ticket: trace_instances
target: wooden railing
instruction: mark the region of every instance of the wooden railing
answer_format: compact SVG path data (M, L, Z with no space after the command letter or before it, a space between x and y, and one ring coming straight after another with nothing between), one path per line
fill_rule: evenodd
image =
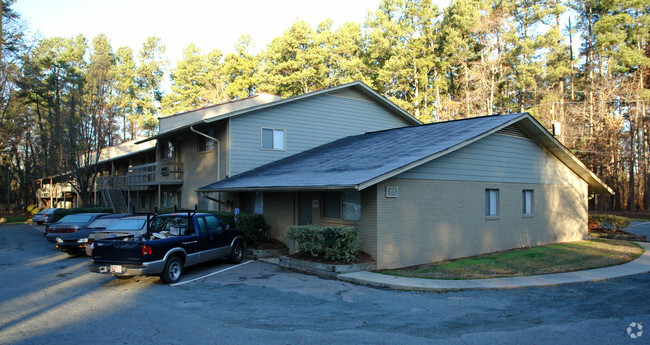
M46 185L38 189L37 193L40 198L60 198L64 196L64 193L73 192L72 186L68 183L64 184Z
M133 186L145 186L161 184L182 184L183 176L183 168L182 163L164 162L158 162L154 163L146 164L131 167L127 175L128 181L128 185Z

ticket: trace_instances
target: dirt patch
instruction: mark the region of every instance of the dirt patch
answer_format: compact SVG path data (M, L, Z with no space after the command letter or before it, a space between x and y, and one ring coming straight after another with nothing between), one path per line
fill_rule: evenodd
M324 264L339 265L343 265L373 262L374 260L371 255L363 251L357 251L355 254L355 260L349 262L345 262L341 260L329 260L322 257L314 257L307 253L300 252L289 255L289 257L295 259L315 262Z

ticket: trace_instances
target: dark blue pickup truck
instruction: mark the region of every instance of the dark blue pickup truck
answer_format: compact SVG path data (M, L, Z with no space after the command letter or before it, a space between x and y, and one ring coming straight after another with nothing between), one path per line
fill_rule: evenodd
M195 264L226 257L233 263L241 262L245 248L245 241L242 233L225 225L214 215L205 213L188 212L158 215L151 220L147 233L139 236L126 236L95 240L92 255L92 262L88 267L91 272L113 275L118 278L127 278L139 275L160 275L162 280L167 283L174 283L180 280L184 268Z

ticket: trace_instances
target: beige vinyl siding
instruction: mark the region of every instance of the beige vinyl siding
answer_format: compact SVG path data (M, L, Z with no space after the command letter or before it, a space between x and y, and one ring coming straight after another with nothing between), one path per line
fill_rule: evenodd
M358 92L350 90L345 97L326 94L262 110L242 116L231 118L231 136L230 177L263 165L348 136L361 134L367 132L406 126L405 122L377 103L353 98L349 94ZM279 151L265 150L261 149L261 127L281 129L285 129L286 149ZM366 96L359 95L360 99Z
M529 139L499 134L493 134L465 147L399 175L400 178L448 180L505 182L565 184L570 183L567 179L567 175L575 175L567 167L541 147Z

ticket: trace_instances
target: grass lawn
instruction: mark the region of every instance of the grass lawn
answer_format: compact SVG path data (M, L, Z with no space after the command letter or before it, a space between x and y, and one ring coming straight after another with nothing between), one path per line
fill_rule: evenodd
M6 216L0 216L0 219L4 219L6 221L0 221L0 224L21 224L25 223L28 219L31 219L31 216L23 215L8 215Z
M615 240L594 239L593 240L547 245L530 248L518 249L426 265L401 269L378 271L384 274L406 277L434 279L477 279L545 274L565 272L605 267L621 264L638 258L645 250L637 244L632 242Z

